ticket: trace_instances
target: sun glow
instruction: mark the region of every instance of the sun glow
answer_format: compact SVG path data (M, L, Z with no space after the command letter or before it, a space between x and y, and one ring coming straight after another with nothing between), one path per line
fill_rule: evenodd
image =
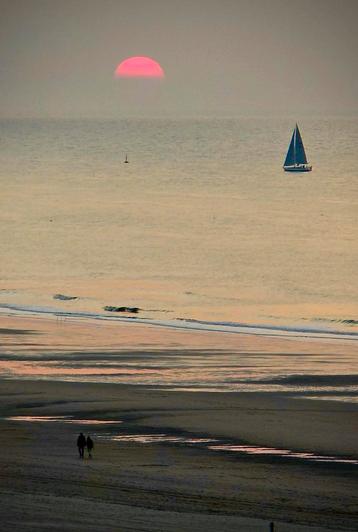
M158 62L149 57L143 56L134 56L126 59L120 63L117 67L115 71L115 78L127 78L131 77L140 78L138 77L147 78L164 78L164 72L162 68Z

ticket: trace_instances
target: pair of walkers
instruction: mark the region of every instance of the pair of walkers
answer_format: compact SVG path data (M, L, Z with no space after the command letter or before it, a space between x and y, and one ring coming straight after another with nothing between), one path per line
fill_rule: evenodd
M89 458L92 458L92 453L94 446L93 442L90 436L85 437L83 433L80 433L77 440L77 446L79 451L79 455L82 460L84 458L84 454L85 446L87 449Z

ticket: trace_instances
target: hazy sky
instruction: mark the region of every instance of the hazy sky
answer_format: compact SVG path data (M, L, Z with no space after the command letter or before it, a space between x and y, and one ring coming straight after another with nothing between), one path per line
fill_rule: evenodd
M358 106L358 0L0 0L0 117L95 117L148 116L213 116L328 114L357 114ZM119 62L132 55L148 55L160 62L166 74L165 81L115 79L112 73Z

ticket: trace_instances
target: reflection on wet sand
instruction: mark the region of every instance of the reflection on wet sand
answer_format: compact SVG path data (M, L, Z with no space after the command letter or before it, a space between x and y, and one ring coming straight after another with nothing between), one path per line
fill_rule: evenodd
M129 442L140 443L138 444L173 443L191 445L195 444L200 445L209 450L218 451L234 452L248 455L265 456L274 456L282 458L289 458L307 460L318 462L343 463L358 465L358 460L341 457L320 455L309 452L299 452L285 449L281 449L269 447L263 447L251 445L238 445L221 442L219 439L199 438L170 435L163 433L158 434L146 434L102 435L102 438L122 443ZM211 444L215 442L215 446Z
M113 441L124 442L133 442L145 444L150 443L172 443L195 444L203 444L217 441L219 440L204 438L189 438L164 434L132 434L130 435L124 435L112 436L109 438Z
M122 423L122 421L114 420L83 419L74 419L70 416L11 416L11 417L4 418L8 421L29 422L58 422L71 424L86 425L112 425Z
M3 347L0 357L0 377L8 379L27 379L84 382L113 383L161 387L167 390L224 392L229 391L270 392L286 392L301 395L320 395L329 400L332 394L336 400L358 402L357 341L341 339L332 340L307 338L303 335L297 338L262 336L247 334L224 334L216 332L179 330L133 324L69 319L60 324L49 318L45 319L14 316L1 316L3 331L2 337ZM36 333L36 345L22 337L20 346L18 342L19 335L11 332L18 331Z
M283 458L293 458L313 461L318 462L345 463L354 465L358 465L358 460L340 457L319 455L309 452L298 452L285 449L280 449L269 447L264 447L249 445L236 445L225 443L220 443L213 445L206 445L221 441L217 439L203 438L192 438L169 435L163 433L161 434L139 434L121 435L115 436L107 435L102 437L119 442L131 442L144 444L161 443L177 443L190 445L195 444L201 445L210 450L217 451L237 452L241 454L275 456Z
M217 439L201 437L184 436L162 433L125 434L99 433L95 438L122 443L155 444L171 444L198 445L208 450L215 451L237 453L243 455L249 455L273 457L297 459L318 462L358 465L358 461L347 457L332 456L316 454L311 452L302 452L284 449L243 444L236 444L224 442ZM54 422L78 425L116 425L124 422L117 420L81 419L75 419L70 416L12 416L4 419L9 421L26 422L37 422L50 423Z
M353 459L330 456L319 455L309 452L298 452L285 449L280 449L269 447L264 447L244 445L221 444L210 446L208 448L215 451L223 451L240 453L252 455L264 455L273 456L310 460L317 462L322 462L345 463L358 465L358 461Z

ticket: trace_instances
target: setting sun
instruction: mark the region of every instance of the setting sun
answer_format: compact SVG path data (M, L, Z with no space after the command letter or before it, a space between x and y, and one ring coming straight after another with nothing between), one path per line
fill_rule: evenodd
M115 71L115 77L118 78L138 77L153 78L164 78L164 72L162 68L158 62L149 57L143 56L134 56L126 59L120 63L117 67Z

